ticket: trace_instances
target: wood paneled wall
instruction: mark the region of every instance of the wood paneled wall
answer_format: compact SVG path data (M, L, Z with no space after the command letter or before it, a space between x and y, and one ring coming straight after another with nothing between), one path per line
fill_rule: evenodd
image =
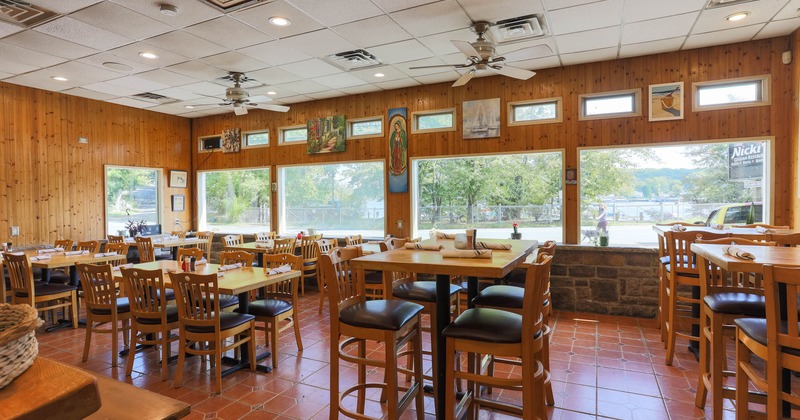
M194 137L221 133L224 128L239 128L243 130L270 129L273 145L266 148L246 150L236 154L201 154L195 157L195 170L377 159L386 159L388 147L385 139L348 140L346 153L308 156L304 145L277 146L277 127L304 124L308 118L342 114L349 118L385 115L389 108L407 107L410 112L456 107L457 111L458 131L409 135L409 158L419 157L501 153L564 149L566 167L578 167L578 148L623 145L636 145L771 136L775 137L774 223L789 224L794 220L796 182L792 180L796 171L796 129L790 128L792 119L797 126L796 105L797 65L782 65L780 54L790 48L790 36L750 42L542 70L533 79L522 81L499 76L476 78L464 87L452 88L449 83L421 86L293 104L288 114L252 110L246 117L229 114L193 119ZM761 75L771 74L772 104L765 106L698 112L692 112L692 82ZM641 88L643 100L642 116L588 121L578 121L578 94ZM465 101L501 97L501 138L461 140L461 103ZM551 97L563 97L564 118L562 123L507 127L506 102ZM679 121L648 122L647 85L677 81L685 82L685 118ZM387 233L404 236L410 234L410 194L387 194ZM567 243L578 243L578 186L566 185L564 197ZM398 218L405 221L402 232L394 227ZM273 215L278 213L273 200Z
M23 244L51 244L57 238L70 238L74 241L105 238L104 165L119 165L164 168L163 186L168 186L169 169L191 170L191 125L189 119L0 82L0 161L3 180L0 184L0 240ZM190 222L193 211L190 190L164 188L162 213L164 230L171 231L175 218ZM187 209L177 215L170 210L170 194L187 193ZM10 239L10 226L20 226L21 236ZM89 144L78 144L78 137L88 137Z

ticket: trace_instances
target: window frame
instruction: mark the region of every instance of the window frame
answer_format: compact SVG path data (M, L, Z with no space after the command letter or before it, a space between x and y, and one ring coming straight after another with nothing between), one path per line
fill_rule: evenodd
M206 221L207 215L207 208L206 203L201 202L201 195L205 195L205 182L201 183L200 179L201 175L211 172L225 172L236 171L259 170L267 170L270 175L270 219L269 223L270 231L274 223L274 216L272 213L272 209L275 192L272 186L275 182L272 172L272 166L264 166L242 167L209 169L197 170L195 174L196 182L196 192L195 197L197 230L210 230ZM225 232L219 231L223 233L231 233ZM201 229L201 225L204 227Z
M270 135L270 131L267 127L266 129L254 130L246 131L242 132L242 149L262 148L270 146L271 140ZM247 140L249 135L254 134L262 134L267 133L267 143L265 144L254 145L250 145Z
M579 109L578 118L579 121L597 120L603 119L622 118L638 117L642 115L642 88L594 93L580 94L578 100ZM632 96L633 110L629 112L609 113L590 115L586 114L586 100L605 98L624 97L626 96Z
M162 225L163 232L164 212L164 191L168 184L164 181L164 168L156 167L150 167L126 165L121 165L105 164L103 172L104 204L104 229L106 236L110 234L116 235L116 232L108 232L109 227L108 220L108 185L107 174L109 168L134 169L141 170L152 170L156 171L156 178L157 182L156 189L157 210L156 212L158 225Z
M771 105L771 75L767 74L765 75L753 76L697 82L692 82L692 93L693 97L692 104L692 112L753 107ZM761 96L760 100L753 101L729 103L725 104L703 105L699 104L700 94L701 89L725 86L731 86L748 84L748 82L758 82L759 92Z
M197 137L197 143L198 153L211 153L216 150L221 150L222 138L222 134L215 134L213 135L209 135L201 136ZM204 149L202 146L204 139L209 139L212 138L220 138L220 148L208 149Z
M455 107L451 108L421 111L415 111L411 113L411 134L417 134L441 132L457 131L457 112ZM443 115L448 113L452 115L453 126L441 128L421 129L418 128L418 121L420 117L435 115Z
M307 124L301 124L303 125L283 126L278 128L278 146L287 145L293 145L306 144L308 140ZM297 129L306 129L306 139L301 141L300 140L296 141L285 141L284 136L285 131L299 130Z
M553 98L533 99L529 100L508 102L507 104L508 124L507 122L508 127L540 124L557 123L563 122L563 102L562 97L551 97ZM519 107L542 104L549 104L551 103L555 104L556 110L556 116L552 118L519 121L515 120L515 109Z
M346 135L347 140L355 139L374 138L380 138L384 136L385 130L385 124L383 116L373 116L371 117L364 117L360 118L346 119ZM365 122L373 122L376 121L380 122L380 132L376 133L357 135L352 134L354 124Z

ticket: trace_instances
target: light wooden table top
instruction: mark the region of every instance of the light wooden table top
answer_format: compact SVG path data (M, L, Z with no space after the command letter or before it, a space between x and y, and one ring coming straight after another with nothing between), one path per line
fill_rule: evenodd
M686 226L686 231L702 233L707 232L707 233L728 234L731 236L746 238L750 236L761 236L765 233L760 233L754 228L734 228L716 229L711 227L700 225L695 226ZM799 233L800 230L790 229L769 229L769 234L788 234ZM652 228L659 236L663 236L667 231L671 231L672 226L661 226L657 225Z
M262 267L244 267L238 269L225 271L223 276L219 278L219 292L226 294L234 294L236 295L293 278L300 277L300 271L296 270L273 275L268 275ZM174 273L178 274L183 272L180 267L177 261L169 260L161 260L157 261L137 264L132 267L147 270L153 270L160 269L170 274ZM218 273L219 264L205 264L198 267L195 273L202 274ZM165 276L165 282L167 287L171 287L169 276ZM114 271L114 276L121 276L121 271Z
M746 260L733 257L724 253L722 248L728 245L702 244L695 243L691 245L691 249L695 254L708 260L728 271L741 272L751 272L760 273L764 264L781 265L800 266L800 247L755 246L736 246L739 248L754 255L756 260Z
M101 375L96 376L102 402L100 409L87 417L87 419L98 420L112 419L117 420L134 420L151 419L155 420L183 418L191 412L191 405L182 401L168 397Z
M230 251L241 251L246 252L263 254L272 252L272 241L268 242L246 242L238 245L232 246L225 246L223 250ZM264 244L267 246L261 247L257 247L256 244Z
M418 273L455 275L494 278L501 278L510 272L526 258L538 245L538 241L526 240L508 240L478 239L482 241L496 243L509 243L513 246L511 250L492 250L492 259L470 258L443 258L438 251L415 250L402 248L368 255L357 258L352 261L353 267L360 267L366 270L413 272ZM455 249L453 240L440 239L434 240L430 239L422 242L424 244L441 244L447 249Z
M90 252L89 254L65 256L63 252L44 254L45 255L49 255L51 258L43 260L30 261L31 266L35 268L44 268L48 269L57 268L69 267L78 263L98 263L116 261L121 261L125 259L127 255L121 254L111 256L95 257L95 254ZM24 251L30 257L38 256L37 250Z
M96 377L82 370L42 357L37 357L29 369L0 391L0 418L47 419L81 419L97 411L101 406L101 398Z
M182 238L172 239L168 238L154 239L152 240L154 248L168 248L184 246L196 245L200 243L206 242L206 240L201 240L195 237L191 238ZM130 240L126 239L125 243L134 247L136 244L135 240Z

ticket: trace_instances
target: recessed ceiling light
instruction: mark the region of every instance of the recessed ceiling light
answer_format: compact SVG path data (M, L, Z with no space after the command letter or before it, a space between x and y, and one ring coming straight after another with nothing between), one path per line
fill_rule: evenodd
M160 7L160 13L163 15L170 17L174 17L178 15L178 13L179 9L175 6L170 4L161 4Z
M51 76L51 79L59 81L67 81L69 80L65 77L61 76Z
M289 26L291 23L289 19L284 17L276 16L269 18L269 22L273 25L278 26Z
M738 12L730 15L726 17L726 20L733 22L739 21L749 16L750 12L744 11L746 12Z
M189 109L194 109L195 107L191 105L185 105L184 108Z
M109 69L126 72L132 71L133 67L129 65L121 63L115 62L105 62L104 61L103 66Z
M375 72L374 77L379 78L381 78L385 76L385 74L381 73L376 73Z
M275 95L278 93L274 91L269 91L265 93L267 93L267 95Z
M147 59L158 59L159 57L157 54L149 52L140 52L139 55L140 56Z

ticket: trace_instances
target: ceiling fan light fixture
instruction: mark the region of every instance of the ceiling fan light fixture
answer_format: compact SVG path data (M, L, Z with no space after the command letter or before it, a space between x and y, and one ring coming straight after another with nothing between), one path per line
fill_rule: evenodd
M285 27L290 25L291 21L287 18L279 16L273 16L268 19L269 23L275 26Z
M154 60L159 58L160 57L156 54L151 52L145 52L147 51L143 52L140 52L138 55L141 57L148 59Z
M176 6L169 4L160 4L160 13L165 16L170 17L174 17L178 15L179 11L179 10Z
M742 12L738 12L727 16L725 19L730 22L736 22L744 19L750 15L751 13L748 11L744 11Z

